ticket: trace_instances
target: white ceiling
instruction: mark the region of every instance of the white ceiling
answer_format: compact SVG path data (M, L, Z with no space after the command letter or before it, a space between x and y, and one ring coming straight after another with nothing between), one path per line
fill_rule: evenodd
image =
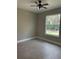
M47 9L40 9L39 11L38 7L31 7L31 5L37 5L33 2L38 0L17 0L17 8L19 8L27 10L38 13L42 12L56 8L62 7L61 6L61 0L42 0L43 3L48 3L49 5L48 4Z

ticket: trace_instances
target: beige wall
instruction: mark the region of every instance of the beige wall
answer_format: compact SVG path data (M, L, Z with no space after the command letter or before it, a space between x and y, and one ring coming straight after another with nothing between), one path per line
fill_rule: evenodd
M24 39L35 36L36 26L36 21L37 15L36 14L25 10L19 9L17 9L17 40L21 40Z
M59 8L57 9L56 9L45 12L38 14L33 13L25 10L19 9L17 9L17 40L21 40L24 39L35 36L39 36L47 39L59 42L61 42L60 37L57 37L45 35L45 16L48 15L55 14L56 13L60 13L61 11L61 9Z
M57 9L56 9L45 12L38 14L37 25L37 36L38 36L48 39L59 42L61 42L60 37L57 37L45 35L45 19L46 15L49 15L57 13L61 13L61 9L59 8Z

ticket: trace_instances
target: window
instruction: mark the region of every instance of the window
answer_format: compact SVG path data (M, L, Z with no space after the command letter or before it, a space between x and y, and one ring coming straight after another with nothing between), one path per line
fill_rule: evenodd
M59 32L60 22L60 14L53 14L55 15L50 15L46 16L46 17L45 30L45 34L49 35L58 36L59 36Z

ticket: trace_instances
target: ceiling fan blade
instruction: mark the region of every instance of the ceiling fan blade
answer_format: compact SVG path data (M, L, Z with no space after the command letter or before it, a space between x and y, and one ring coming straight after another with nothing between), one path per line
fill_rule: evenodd
M44 6L49 5L47 4L49 3L45 3L45 4L42 5Z
M37 3L39 2L35 1L36 4L39 4Z
M42 8L46 9L48 8L44 7Z

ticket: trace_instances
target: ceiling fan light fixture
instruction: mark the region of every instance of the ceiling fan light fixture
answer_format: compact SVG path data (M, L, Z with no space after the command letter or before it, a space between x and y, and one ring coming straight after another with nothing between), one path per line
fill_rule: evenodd
M49 4L48 3L44 3L44 5L41 0L38 0L34 2L36 4L36 8L37 6L40 10L42 8L47 9L47 7L45 7Z

